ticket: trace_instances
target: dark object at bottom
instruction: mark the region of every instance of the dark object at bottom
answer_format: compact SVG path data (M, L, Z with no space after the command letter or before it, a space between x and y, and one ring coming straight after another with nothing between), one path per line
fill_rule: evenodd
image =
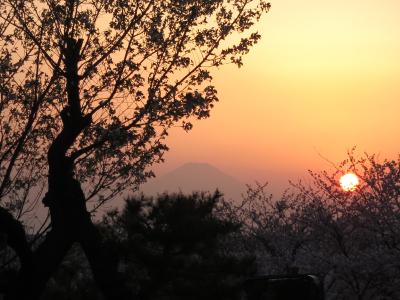
M311 275L278 275L276 276L261 276L249 279L244 284L244 288L247 300L324 300L323 292L323 288L321 283L317 276Z

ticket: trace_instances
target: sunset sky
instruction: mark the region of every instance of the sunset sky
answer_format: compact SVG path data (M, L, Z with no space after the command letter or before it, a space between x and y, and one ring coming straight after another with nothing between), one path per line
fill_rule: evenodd
M193 130L187 134L181 130L174 130L167 141L171 149L166 156L166 162L155 169L159 176L187 162L208 162L242 181L249 183L256 179L270 181L272 190L277 190L289 180L306 176L306 169L327 169L331 167L318 153L334 162L338 162L344 158L348 149L357 146L358 152L380 153L381 157L392 157L397 155L400 132L400 0L339 0L335 1L317 0L277 0L271 2L272 9L257 27L263 39L244 60L244 67L225 66L214 73L220 99L208 120L196 122Z

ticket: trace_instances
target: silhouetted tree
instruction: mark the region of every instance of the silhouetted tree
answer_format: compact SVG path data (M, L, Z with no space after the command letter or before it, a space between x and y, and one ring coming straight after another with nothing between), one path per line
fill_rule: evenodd
M221 204L221 195L217 193L213 195L199 194L195 193L187 196L181 194L161 195L154 199L142 196L128 199L122 213L110 213L103 223L110 241L117 242L118 252L124 253L121 267L137 289L136 293L140 299L240 299L241 284L244 279L254 274L255 270L253 258L244 256L233 255L225 249L223 240L239 230L240 225L233 220L223 219L218 212Z
M45 290L41 297L41 300L51 300L55 299L60 300L94 300L103 299L99 291L94 282L90 272L90 268L81 249L76 245L74 245L67 254L55 273L48 282Z
M27 261L20 256L22 267L17 280L10 285L7 299L37 299L73 243L78 242L85 252L98 285L108 299L127 298L127 290L120 282L116 266L108 260L109 254L103 250L101 239L91 220L85 201L92 201L92 208L96 208L129 186L133 188L153 174L147 170L152 163L161 161L167 147L164 142L168 129L178 124L188 131L192 126L189 120L206 118L217 99L216 90L211 84L210 68L231 62L240 66L242 57L260 38L260 34L252 33L240 39L236 36L251 28L271 6L263 0L168 1L50 0L2 0L0 5L0 203L18 219L31 211L47 186L47 193L42 201L50 210L51 228ZM23 227L8 227L6 234L11 242L18 234L10 229ZM25 248L26 241L18 238L16 250Z
M309 186L302 183L293 184L293 191L276 200L266 192L265 185L250 186L244 201L232 212L233 218L240 219L245 226L244 233L248 238L248 243L258 258L258 268L267 274L286 273L296 270L302 273L318 274L325 282L326 299L398 299L400 295L400 273L399 268L400 250L400 159L380 161L374 154L358 158L350 151L348 158L332 172L311 172L313 182ZM344 192L339 184L339 177L348 172L354 172L360 179L360 184L354 192Z

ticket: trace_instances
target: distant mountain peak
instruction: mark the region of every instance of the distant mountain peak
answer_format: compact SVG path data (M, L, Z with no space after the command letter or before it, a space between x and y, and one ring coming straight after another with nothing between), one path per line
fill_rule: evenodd
M154 195L165 192L177 192L190 193L196 191L206 191L213 192L217 189L223 193L226 198L231 198L238 199L245 190L245 185L238 180L220 170L216 167L208 163L202 162L189 162L182 165L170 172L164 175L151 180L142 186L140 190L146 194L150 195Z

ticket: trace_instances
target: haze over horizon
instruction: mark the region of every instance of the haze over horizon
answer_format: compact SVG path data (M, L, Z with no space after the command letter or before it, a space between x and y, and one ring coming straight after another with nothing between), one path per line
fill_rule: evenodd
M396 114L400 109L400 62L398 55L400 48L400 2L393 0L374 1L370 0L338 1L333 2L312 0L305 2L293 0L271 1L272 9L257 27L263 38L244 60L244 65L240 70L233 66L224 66L214 73L214 83L218 90L220 101L212 111L209 120L195 121L193 130L186 134L179 128L173 129L167 141L170 151L165 155L166 162L153 168L159 177L188 162L202 162L210 164L246 183L251 183L255 180L269 181L272 190L281 190L289 179L307 178L307 169L317 170L333 168L320 154L335 163L339 163L353 146L357 146L357 153L377 153L383 158L392 158L399 152L396 137L400 135L400 123Z
M227 199L239 200L241 196L246 190L246 185L245 183L209 164L205 163L197 163L191 162L180 166L168 173L149 180L146 184L142 185L140 191L147 195L154 196L167 192L173 193L176 192L181 192L185 194L189 194L193 192L208 192L213 193L217 190L223 193L224 197Z

